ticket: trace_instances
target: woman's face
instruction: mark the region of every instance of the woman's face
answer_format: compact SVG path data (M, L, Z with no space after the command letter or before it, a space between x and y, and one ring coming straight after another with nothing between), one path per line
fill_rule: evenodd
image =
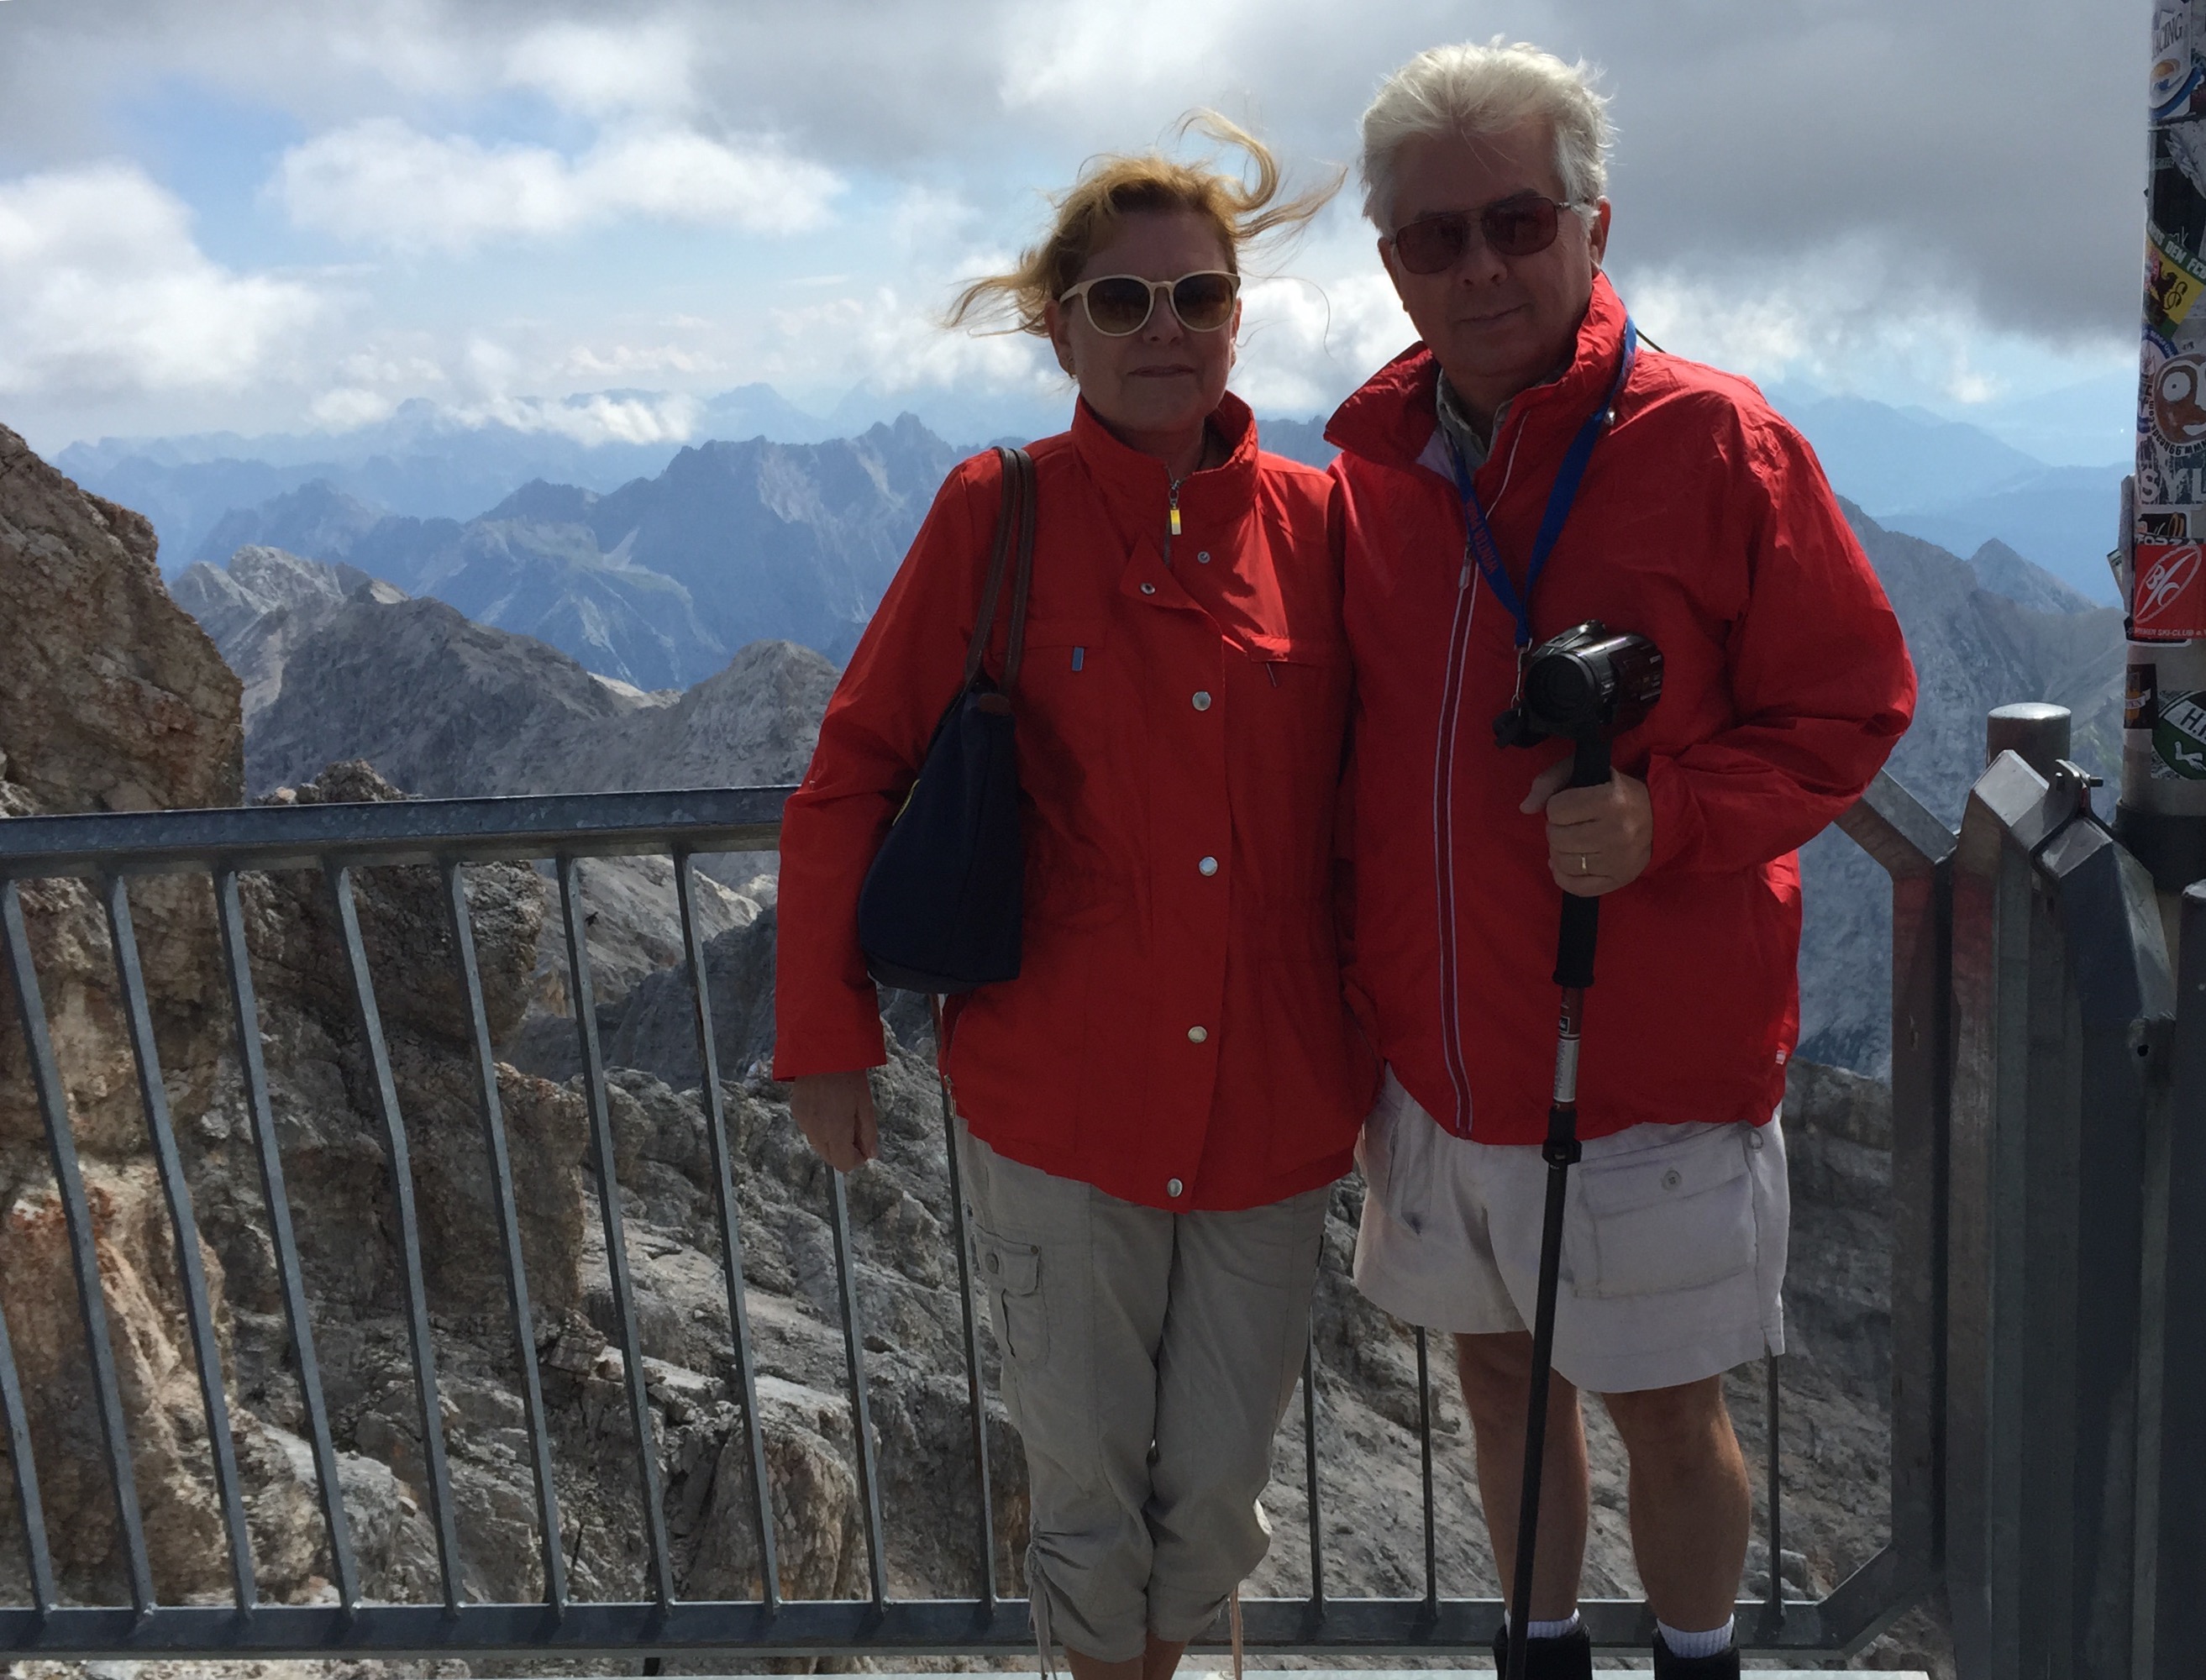
M1197 431L1224 396L1240 318L1238 301L1225 327L1194 332L1183 326L1165 297L1159 295L1142 328L1129 336L1110 337L1095 331L1081 299L1046 305L1047 325L1060 364L1074 377L1084 398L1101 420L1137 448L1151 438L1163 444ZM1130 275L1148 280L1172 282L1192 272L1228 271L1232 266L1219 233L1210 219L1196 212L1136 212L1122 218L1114 238L1092 253L1074 283L1104 276Z

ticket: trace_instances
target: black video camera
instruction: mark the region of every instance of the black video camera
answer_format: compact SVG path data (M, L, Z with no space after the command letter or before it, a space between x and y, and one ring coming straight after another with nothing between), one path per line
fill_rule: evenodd
M1494 722L1497 741L1504 747L1530 746L1552 736L1580 741L1629 730L1644 718L1661 693L1664 656L1650 640L1632 633L1613 634L1598 620L1583 623L1545 641L1527 654L1517 703Z

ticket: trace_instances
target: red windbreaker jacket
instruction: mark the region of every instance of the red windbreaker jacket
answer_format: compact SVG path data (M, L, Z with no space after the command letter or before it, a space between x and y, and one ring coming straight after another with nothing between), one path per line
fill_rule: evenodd
M1535 643L1590 617L1651 638L1665 656L1665 690L1647 721L1616 739L1616 767L1647 782L1653 809L1653 859L1643 876L1603 898L1595 983L1587 995L1579 1086L1580 1135L1600 1137L1638 1123L1768 1121L1798 1035L1798 848L1857 799L1912 718L1915 681L1897 622L1810 450L1747 382L1643 347L1530 603ZM1456 1134L1499 1144L1541 1140L1552 1091L1557 992L1552 981L1561 895L1547 871L1544 817L1517 809L1534 777L1566 748L1502 749L1490 728L1515 688L1514 621L1470 562L1464 508L1435 423L1436 360L1420 345L1386 366L1333 417L1347 623L1357 683L1353 778L1355 948L1350 978L1380 1052L1415 1099ZM1625 315L1606 277L1599 276L1568 371L1511 401L1474 485L1517 588L1563 453L1616 376Z
M1227 463L1172 486L1162 464L1120 444L1081 405L1070 432L1034 443L1039 524L1023 662L1013 695L1027 843L1021 976L951 1001L944 1063L972 1131L1008 1157L1132 1201L1180 1211L1261 1206L1325 1183L1345 1171L1376 1071L1343 999L1334 914L1336 829L1350 682L1324 474L1260 451L1249 409L1230 396L1214 418L1233 450ZM869 1066L885 1059L877 1001L855 937L858 888L961 678L1002 491L993 451L952 472L838 685L808 771L784 813L776 991L778 1078Z

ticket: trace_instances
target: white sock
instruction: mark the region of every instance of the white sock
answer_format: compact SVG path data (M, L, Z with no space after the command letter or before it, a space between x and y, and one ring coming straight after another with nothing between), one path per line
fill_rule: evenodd
M1657 1619L1658 1635L1672 1655L1688 1659L1716 1655L1730 1648L1733 1643L1734 1617L1715 1629L1702 1631L1680 1631Z
M1575 1607L1568 1618L1545 1621L1532 1619L1527 1623L1527 1637L1530 1640L1555 1639L1565 1637L1577 1630L1581 1623L1581 1615Z

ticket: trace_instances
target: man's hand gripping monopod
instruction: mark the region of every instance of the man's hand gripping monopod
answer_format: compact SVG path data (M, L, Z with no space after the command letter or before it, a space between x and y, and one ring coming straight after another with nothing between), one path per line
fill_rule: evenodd
M1510 1680L1525 1680L1527 1653L1568 1171L1581 1155L1577 1133L1577 1084L1584 990L1593 983L1600 899L1567 895L1563 899L1554 981L1562 989L1553 1099L1542 1153L1548 1168L1535 1325L1516 1560L1509 1611L1506 1673ZM1553 736L1575 744L1571 787L1599 786L1611 780L1611 738L1642 720L1661 693L1662 655L1650 641L1632 634L1612 634L1599 622L1589 620L1540 645L1527 656L1520 700L1494 725L1501 745L1529 746Z

